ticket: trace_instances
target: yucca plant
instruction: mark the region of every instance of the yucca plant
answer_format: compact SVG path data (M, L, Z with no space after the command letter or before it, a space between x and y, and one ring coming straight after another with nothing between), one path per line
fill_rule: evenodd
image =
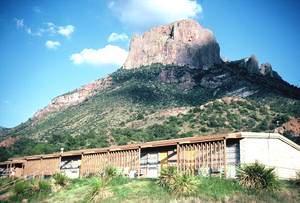
M275 176L274 168L268 168L264 165L257 162L254 162L256 163L241 166L238 171L238 172L237 176L240 184L244 187L248 189L255 190L273 190L278 189L279 185L278 179L276 175Z
M177 196L188 196L194 194L197 189L198 183L198 182L195 177L187 174L178 173L176 167L165 167L167 168L163 168L159 177L158 184L165 188L171 193L172 193Z
M117 170L117 169L111 166L109 166L105 168L104 172L104 176L106 177L113 178L111 177L116 177L118 175Z
M158 180L158 184L162 186L163 187L169 187L169 186L174 184L177 174L178 176L177 169L176 167L166 167L162 169Z
M195 177L187 174L180 174L175 177L174 184L169 186L173 194L177 196L189 196L193 195L197 191L198 183L198 182Z

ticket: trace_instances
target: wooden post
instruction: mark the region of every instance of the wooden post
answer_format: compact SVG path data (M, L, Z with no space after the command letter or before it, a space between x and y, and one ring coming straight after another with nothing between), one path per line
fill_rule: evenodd
M224 155L223 153L224 157L224 176L227 177L227 160L226 145L226 138L224 138L224 142L223 145L224 145L223 147L224 151Z
M42 173L42 157L40 157L39 168L39 177L41 177Z
M108 158L107 165L111 165L110 155L110 151L108 149L107 156L107 160ZM104 166L104 168L105 168L105 167Z
M25 165L26 164L22 163L22 171L21 176L24 177L24 171Z
M81 178L82 177L82 173L83 159L83 151L81 154L81 159L79 169L79 177Z
M58 169L59 174L60 172L60 168L62 156L60 154L59 158Z
M200 168L200 163L201 159L200 161L201 154L200 149L200 144L199 142L196 146L197 150L196 157L198 162L197 163L197 167L196 165L197 169L197 174Z
M185 172L185 162L186 164L185 158L185 154L186 156L185 151L185 147L186 146L182 145L182 171Z
M209 145L210 151L210 168L212 168L212 144L210 141Z
M141 175L141 160L140 162L141 158L141 148L139 145L138 152L138 177L142 176Z
M180 171L180 147L179 143L177 143L176 148L177 162L177 171Z
M209 151L209 147L210 145L208 141L206 148L207 154L207 168L211 167L210 166L209 163L210 165L209 157L210 159Z

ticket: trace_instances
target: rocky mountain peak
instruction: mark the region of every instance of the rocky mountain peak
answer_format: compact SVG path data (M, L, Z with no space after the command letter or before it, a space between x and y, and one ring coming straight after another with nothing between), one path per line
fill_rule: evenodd
M155 27L149 31L140 36L134 36L131 40L129 52L128 56L123 66L124 69L130 69L152 64L156 63L165 64L172 64L181 66L188 65L194 68L205 68L221 62L219 46L213 34L210 30L203 27L195 20L188 19L179 21L166 25Z

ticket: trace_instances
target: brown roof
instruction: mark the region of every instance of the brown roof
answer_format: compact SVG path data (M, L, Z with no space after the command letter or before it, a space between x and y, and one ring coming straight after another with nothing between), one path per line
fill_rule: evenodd
M11 159L7 161L1 162L0 161L0 165L6 165L11 163L15 164L13 163L18 163L16 164L20 163L24 163L26 161L24 159L20 158L16 159Z
M59 157L62 156L62 157L73 156L84 154L89 154L105 152L110 151L117 151L134 149L143 148L151 148L165 146L172 146L177 144L177 143L181 144L186 143L192 143L205 142L212 141L223 140L227 138L234 138L232 139L241 138L239 133L232 133L230 134L224 134L210 135L202 136L190 137L173 139L165 140L154 141L137 144L133 144L118 146L114 146L103 148L98 148L86 149L69 151L61 153L44 154L38 155L29 156L14 158L9 159L10 161L15 160L30 160L34 159Z

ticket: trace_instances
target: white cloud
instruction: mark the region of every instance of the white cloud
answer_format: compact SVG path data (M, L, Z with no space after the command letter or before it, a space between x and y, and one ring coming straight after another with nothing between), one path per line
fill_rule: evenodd
M129 53L125 50L117 46L111 45L107 45L103 48L97 49L83 49L80 53L76 53L71 55L70 60L75 64L80 64L101 65L110 65L108 64L117 65L123 65L124 61L125 61L128 54Z
M108 5L109 8L113 10L120 21L128 25L132 26L136 28L147 28L156 25L169 23L178 20L189 18L195 18L199 16L202 12L202 6L194 0L139 0L118 0L114 1L111 1Z
M65 26L59 26L57 29L57 33L61 35L66 37L70 37L73 32L74 32L75 28L73 25L67 25Z
M14 20L16 23L17 28L23 28L24 26L24 19L19 19L15 18Z
M14 20L16 24L16 26L17 28L22 30L26 32L28 34L32 36L40 36L43 34L39 31L41 30L39 30L35 32L33 32L31 28L24 23L24 19L20 19L16 18Z
M130 40L129 39L128 35L124 33L119 33L121 34L115 33L114 32L110 34L107 40L109 42L124 41Z
M48 40L47 42L46 40L45 46L49 49L56 49L62 44L58 41L54 41Z
M45 22L43 27L40 27L36 29L33 31L33 29L24 23L24 19L21 19L15 18L16 27L23 30L28 34L34 36L41 36L45 34L52 35L60 35L69 38L71 35L75 30L75 26L71 25L62 26L58 26L51 22L46 23Z

